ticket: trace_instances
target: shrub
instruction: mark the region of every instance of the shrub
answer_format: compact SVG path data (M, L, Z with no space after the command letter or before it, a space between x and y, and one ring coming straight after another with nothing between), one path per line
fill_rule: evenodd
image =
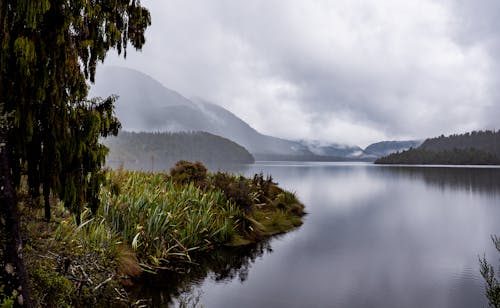
M197 161L194 163L182 160L176 163L175 166L170 169L170 175L173 181L180 184L188 184L192 182L198 187L204 187L207 177L207 170L205 166L201 162Z
M217 172L212 179L212 184L216 190L217 189L223 192L223 193L228 200L234 203L241 209L248 212L251 208L254 203L252 197L249 182L242 176L235 176L220 172Z
M268 175L265 179L262 172L258 174L255 174L251 182L252 187L252 191L256 196L257 201L263 203L268 203L272 201L278 194L283 191L276 185L279 183L274 182L272 176Z
M485 257L481 257L480 260L480 270L481 274L485 280L486 284L486 290L485 294L489 301L489 305L492 307L499 308L500 306L500 282L498 279L499 276L498 271L496 274L492 265L488 263ZM500 238L496 236L492 236L492 240L498 252L500 252Z

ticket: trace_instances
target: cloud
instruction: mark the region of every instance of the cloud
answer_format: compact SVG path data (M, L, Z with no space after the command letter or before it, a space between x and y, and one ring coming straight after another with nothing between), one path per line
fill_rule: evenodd
M494 0L475 1L389 0L283 1L271 0L237 1L218 0L214 1L142 1L152 12L153 24L147 33L147 42L142 53L129 52L126 62L111 56L107 63L132 67L151 75L167 86L189 96L202 97L226 107L263 133L294 139L319 139L325 141L355 143L363 145L383 139L417 138L491 127L499 113L496 101L497 73L494 51L498 51L498 24L500 20L489 6L500 7Z

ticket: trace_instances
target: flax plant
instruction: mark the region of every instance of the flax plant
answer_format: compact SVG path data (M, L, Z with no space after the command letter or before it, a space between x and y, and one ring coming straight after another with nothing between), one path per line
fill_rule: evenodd
M235 205L228 201L220 191L203 191L192 183L183 185L175 184L163 174L125 171L121 170L108 172L109 181L117 179L119 188L122 193L116 194L107 187L103 187L100 194L101 206L96 216L94 224L104 219L114 232L119 233L121 241L130 244L137 254L140 260L151 265L158 266L174 258L185 258L189 260L189 253L195 250L199 251L228 242L236 233L238 226L238 221L234 218L242 215L240 211Z

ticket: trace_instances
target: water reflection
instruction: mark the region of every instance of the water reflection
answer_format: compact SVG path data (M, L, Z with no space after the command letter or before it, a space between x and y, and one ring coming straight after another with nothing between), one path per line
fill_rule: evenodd
M202 256L192 255L193 263L182 265L171 270L166 270L156 275L148 275L143 279L144 283L130 288L129 291L132 298L143 299L150 299L152 305L156 307L161 306L167 306L173 304L173 299L177 297L185 290L191 289L208 276L213 280L217 282L236 280L242 283L247 279L250 269L255 260L265 254L269 254L273 251L268 239L257 244L251 245L244 247L227 247L218 249Z
M496 168L460 168L438 167L396 167L388 166L373 169L382 176L395 177L405 177L417 181L424 181L426 184L431 185L443 190L467 191L475 193L490 193L500 194L500 169Z
M294 191L305 204L308 213L304 225L295 231L252 247L219 250L197 260L198 265L184 268L185 274L168 272L147 279L148 283L133 291L139 297L151 297L155 306L171 304L182 290L195 286L202 290L201 303L205 307L474 307L488 306L484 294L484 282L479 273L478 256L484 253L489 260L497 260L496 250L491 247L490 234L500 234L500 169L476 168L457 168L387 167L364 164L292 163L261 163L235 170L250 175L260 172L271 175L281 186Z
M295 191L305 204L309 213L304 224L299 230L276 241L272 241L274 252L253 265L247 280L243 284L236 281L215 282L207 278L202 285L203 295L201 301L205 307L349 307L476 307L487 306L483 293L485 286L478 269L478 254L495 257L489 241L490 235L500 233L498 220L500 216L499 169L421 168L394 167L390 168L369 165L301 164L290 165L273 163L256 165L250 172L270 173L282 185Z

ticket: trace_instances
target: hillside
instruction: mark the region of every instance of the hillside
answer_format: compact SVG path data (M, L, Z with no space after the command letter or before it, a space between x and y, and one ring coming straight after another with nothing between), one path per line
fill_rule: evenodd
M362 150L358 147L351 147L343 145L333 144L320 145L314 142L287 140L261 134L241 119L223 107L203 100L191 100L174 91L167 88L156 80L138 71L126 68L116 67L100 67L97 72L97 83L90 88L90 96L106 96L112 93L120 96L116 104L116 114L120 120L124 129L128 131L145 131L149 132L160 131L176 132L203 131L229 139L245 147L248 151L256 156L275 157L286 160L310 159L315 160L327 160L346 157L353 158L362 154Z
M446 137L442 136L425 140L420 147L401 152L395 153L376 160L375 163L380 164L436 164L481 165L500 164L500 131L475 131L470 133L450 135Z
M124 168L132 170L155 170L162 171L167 170L180 160L196 161L200 161L209 166L225 164L240 164L253 163L255 158L243 147L227 139L205 132L195 132L189 133L185 132L175 133L148 133L144 132L140 133L121 131L118 136L105 139L103 143L109 147L110 151L107 157L107 164L112 167L116 167L123 165Z
M464 149L473 148L494 154L500 156L500 131L475 131L463 134L456 134L446 137L442 135L440 137L432 138L425 140L420 147L422 149L432 151L437 151L457 149Z
M201 100L195 102L184 97L180 94L167 88L154 79L138 71L119 67L103 67L98 70L98 81L90 90L90 96L106 96L112 93L120 96L116 104L116 115L120 119L123 129L129 131L163 131L174 132L203 131L230 139L246 148L252 153L293 155L308 155L312 154L306 147L298 142L290 141L261 134L231 112L217 105Z
M385 141L374 143L365 148L364 151L365 155L369 155L375 157L382 157L393 153L402 151L406 150L410 148L415 148L419 146L423 142L416 140L409 140L407 141Z

